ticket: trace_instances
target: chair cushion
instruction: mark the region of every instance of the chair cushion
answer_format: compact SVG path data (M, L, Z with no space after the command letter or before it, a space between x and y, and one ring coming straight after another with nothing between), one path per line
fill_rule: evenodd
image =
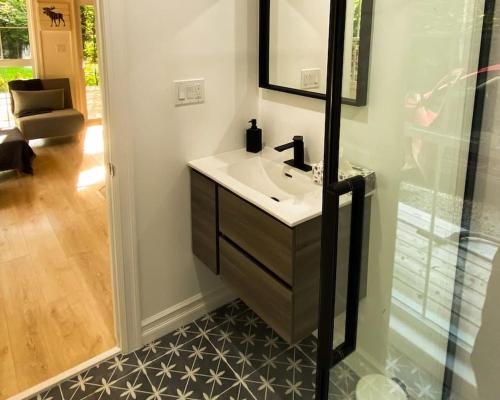
M16 80L10 81L8 82L9 90L10 91L18 90L19 91L24 91L43 90L44 88L43 84L41 79L29 79L27 80Z
M64 109L64 89L55 89L53 90L21 91L12 90L12 94L14 102L14 116L23 116L23 114L32 113L41 110L45 111L50 110L60 110Z
M16 119L17 125L27 140L42 138L48 138L52 137L73 135L78 133L84 128L84 118L83 114L76 110L72 109L65 109L63 110L58 110L48 113L28 116Z

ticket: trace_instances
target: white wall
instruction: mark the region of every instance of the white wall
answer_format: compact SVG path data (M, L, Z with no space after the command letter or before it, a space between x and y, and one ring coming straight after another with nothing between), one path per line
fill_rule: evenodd
M112 0L107 6L110 41L114 46L108 50L110 83L110 119L117 122L112 128L114 132L122 132L125 138L131 137L134 143L134 173L142 320L147 319L198 294L211 292L221 285L220 281L193 256L191 250L189 173L186 163L190 160L244 146L243 139L248 120L257 115L257 1L209 0L189 2ZM206 78L206 104L175 108L173 101L173 79Z
M284 93L260 89L260 95L259 105L259 120L260 124L263 129L263 138L265 145L273 147L292 141L294 135L304 135L306 159L313 162L320 162L323 158L323 143L325 120L325 102L321 100L291 95Z

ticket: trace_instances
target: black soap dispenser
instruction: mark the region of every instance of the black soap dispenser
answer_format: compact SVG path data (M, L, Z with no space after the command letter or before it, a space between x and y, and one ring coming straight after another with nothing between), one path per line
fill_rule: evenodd
M246 136L246 148L247 152L257 153L262 150L262 129L258 128L256 119L251 119L253 120L249 121L252 125L247 131Z

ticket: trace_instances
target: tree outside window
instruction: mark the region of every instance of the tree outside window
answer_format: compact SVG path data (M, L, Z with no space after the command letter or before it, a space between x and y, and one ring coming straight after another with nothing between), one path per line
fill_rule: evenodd
M95 6L84 6L86 5L80 7L80 14L82 35L85 76L86 86L99 86L98 56L96 29L95 21L96 23Z
M0 59L22 59L31 58L30 49L28 29L27 7L25 0L1 0L0 5Z
M5 93L8 89L7 84L10 80L19 79L27 79L33 77L33 70L31 64L31 56L28 27L28 13L26 0L0 0L0 93ZM24 62L19 62L19 60L24 60Z

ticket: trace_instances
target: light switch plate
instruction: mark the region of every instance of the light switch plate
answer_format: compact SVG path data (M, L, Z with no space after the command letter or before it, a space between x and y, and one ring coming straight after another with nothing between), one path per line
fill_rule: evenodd
M195 104L203 103L205 100L205 79L192 79L190 80L178 80L174 81L174 102L176 106L188 105Z
M318 68L312 68L310 69L303 69L301 72L301 88L304 89L316 89L320 88L321 70Z

